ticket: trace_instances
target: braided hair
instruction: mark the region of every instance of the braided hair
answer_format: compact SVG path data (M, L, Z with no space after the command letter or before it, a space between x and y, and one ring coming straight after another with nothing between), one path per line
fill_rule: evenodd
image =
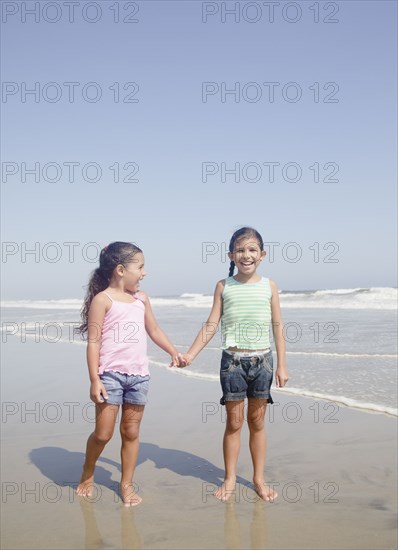
M265 250L264 249L264 245L263 240L261 236L254 228L248 227L243 227L236 231L235 231L231 238L229 246L229 252L234 253L236 241L243 237L252 237L256 239L261 251ZM233 276L234 271L235 267L235 263L231 260L230 264L229 273L229 277Z
M143 251L140 248L132 243L122 242L113 242L101 250L99 261L99 267L92 272L87 288L86 294L81 312L82 324L78 327L78 331L82 334L86 333L88 329L88 315L91 303L96 294L104 290L108 287L115 268L119 265L127 266L133 259L134 255Z

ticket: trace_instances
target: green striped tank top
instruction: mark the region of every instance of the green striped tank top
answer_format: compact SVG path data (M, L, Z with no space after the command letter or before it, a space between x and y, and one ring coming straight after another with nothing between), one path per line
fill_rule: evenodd
M223 306L221 321L222 343L222 348L236 347L242 349L265 349L270 347L271 303L272 292L268 278L263 277L256 283L241 283L229 276L225 281L224 289L222 294Z

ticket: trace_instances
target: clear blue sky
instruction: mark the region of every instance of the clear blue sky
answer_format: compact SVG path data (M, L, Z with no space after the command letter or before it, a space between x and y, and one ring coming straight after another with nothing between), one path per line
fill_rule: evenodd
M277 243L272 260L262 263L261 273L275 279L281 289L316 289L396 285L397 3L393 1L345 1L278 3L272 23L265 2L233 2L167 1L119 2L119 23L115 22L116 2L80 2L72 16L67 2L38 2L36 14L24 13L23 3L31 11L35 2L3 2L2 73L2 181L3 299L81 298L96 252L92 242L102 246L114 240L134 241L144 250L149 275L143 287L153 296L191 292L212 293L216 281L228 273L223 251L235 228L250 224L261 232L265 241ZM122 176L140 180L115 183L116 162ZM240 182L227 172L239 162ZM279 163L272 182L266 163ZM23 168L32 169L38 163L38 181ZM77 163L70 182L67 163ZM270 100L270 82L276 82L274 100ZM95 180L95 165L103 171L100 181ZM314 182L315 163L319 163L319 182ZM25 250L36 248L37 255L25 255ZM36 86L37 96L23 92ZM235 87L237 95L221 93ZM98 102L91 101L99 91L103 93ZM236 14L224 13L238 4ZM319 8L319 23L315 22L315 7ZM134 23L122 22L125 17L138 20ZM203 181L202 170L207 170L207 181ZM209 90L204 102L202 88ZM339 181L324 181L328 176Z

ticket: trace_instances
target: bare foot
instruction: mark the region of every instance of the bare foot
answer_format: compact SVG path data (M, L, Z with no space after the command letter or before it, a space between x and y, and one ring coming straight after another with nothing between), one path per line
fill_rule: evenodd
M89 470L84 467L83 466L83 470L79 485L76 489L76 492L79 496L88 497L92 496L93 492L94 478L94 473L92 469Z
M226 502L235 491L236 483L236 478L231 478L229 479L225 479L222 485L213 493L216 498L222 501Z
M142 502L142 498L138 496L139 495L135 492L134 483L126 483L124 482L120 484L120 489L122 500L125 506L136 506Z
M254 482L254 484L255 490L259 497L266 501L268 501L272 502L277 498L278 494L275 490L270 487L263 481L264 482L257 483L259 482Z

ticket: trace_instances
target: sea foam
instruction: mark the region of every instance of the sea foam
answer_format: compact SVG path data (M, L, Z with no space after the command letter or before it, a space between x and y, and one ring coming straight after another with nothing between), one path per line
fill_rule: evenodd
M282 308L313 309L351 309L396 310L398 303L398 293L397 288L387 287L373 287L371 288L356 288L307 291L281 291L279 295ZM161 297L150 297L152 305L156 307L177 307L210 309L213 301L212 295L196 293L184 293L179 296ZM78 299L63 299L59 300L6 300L1 302L1 307L7 308L81 310L83 301Z

